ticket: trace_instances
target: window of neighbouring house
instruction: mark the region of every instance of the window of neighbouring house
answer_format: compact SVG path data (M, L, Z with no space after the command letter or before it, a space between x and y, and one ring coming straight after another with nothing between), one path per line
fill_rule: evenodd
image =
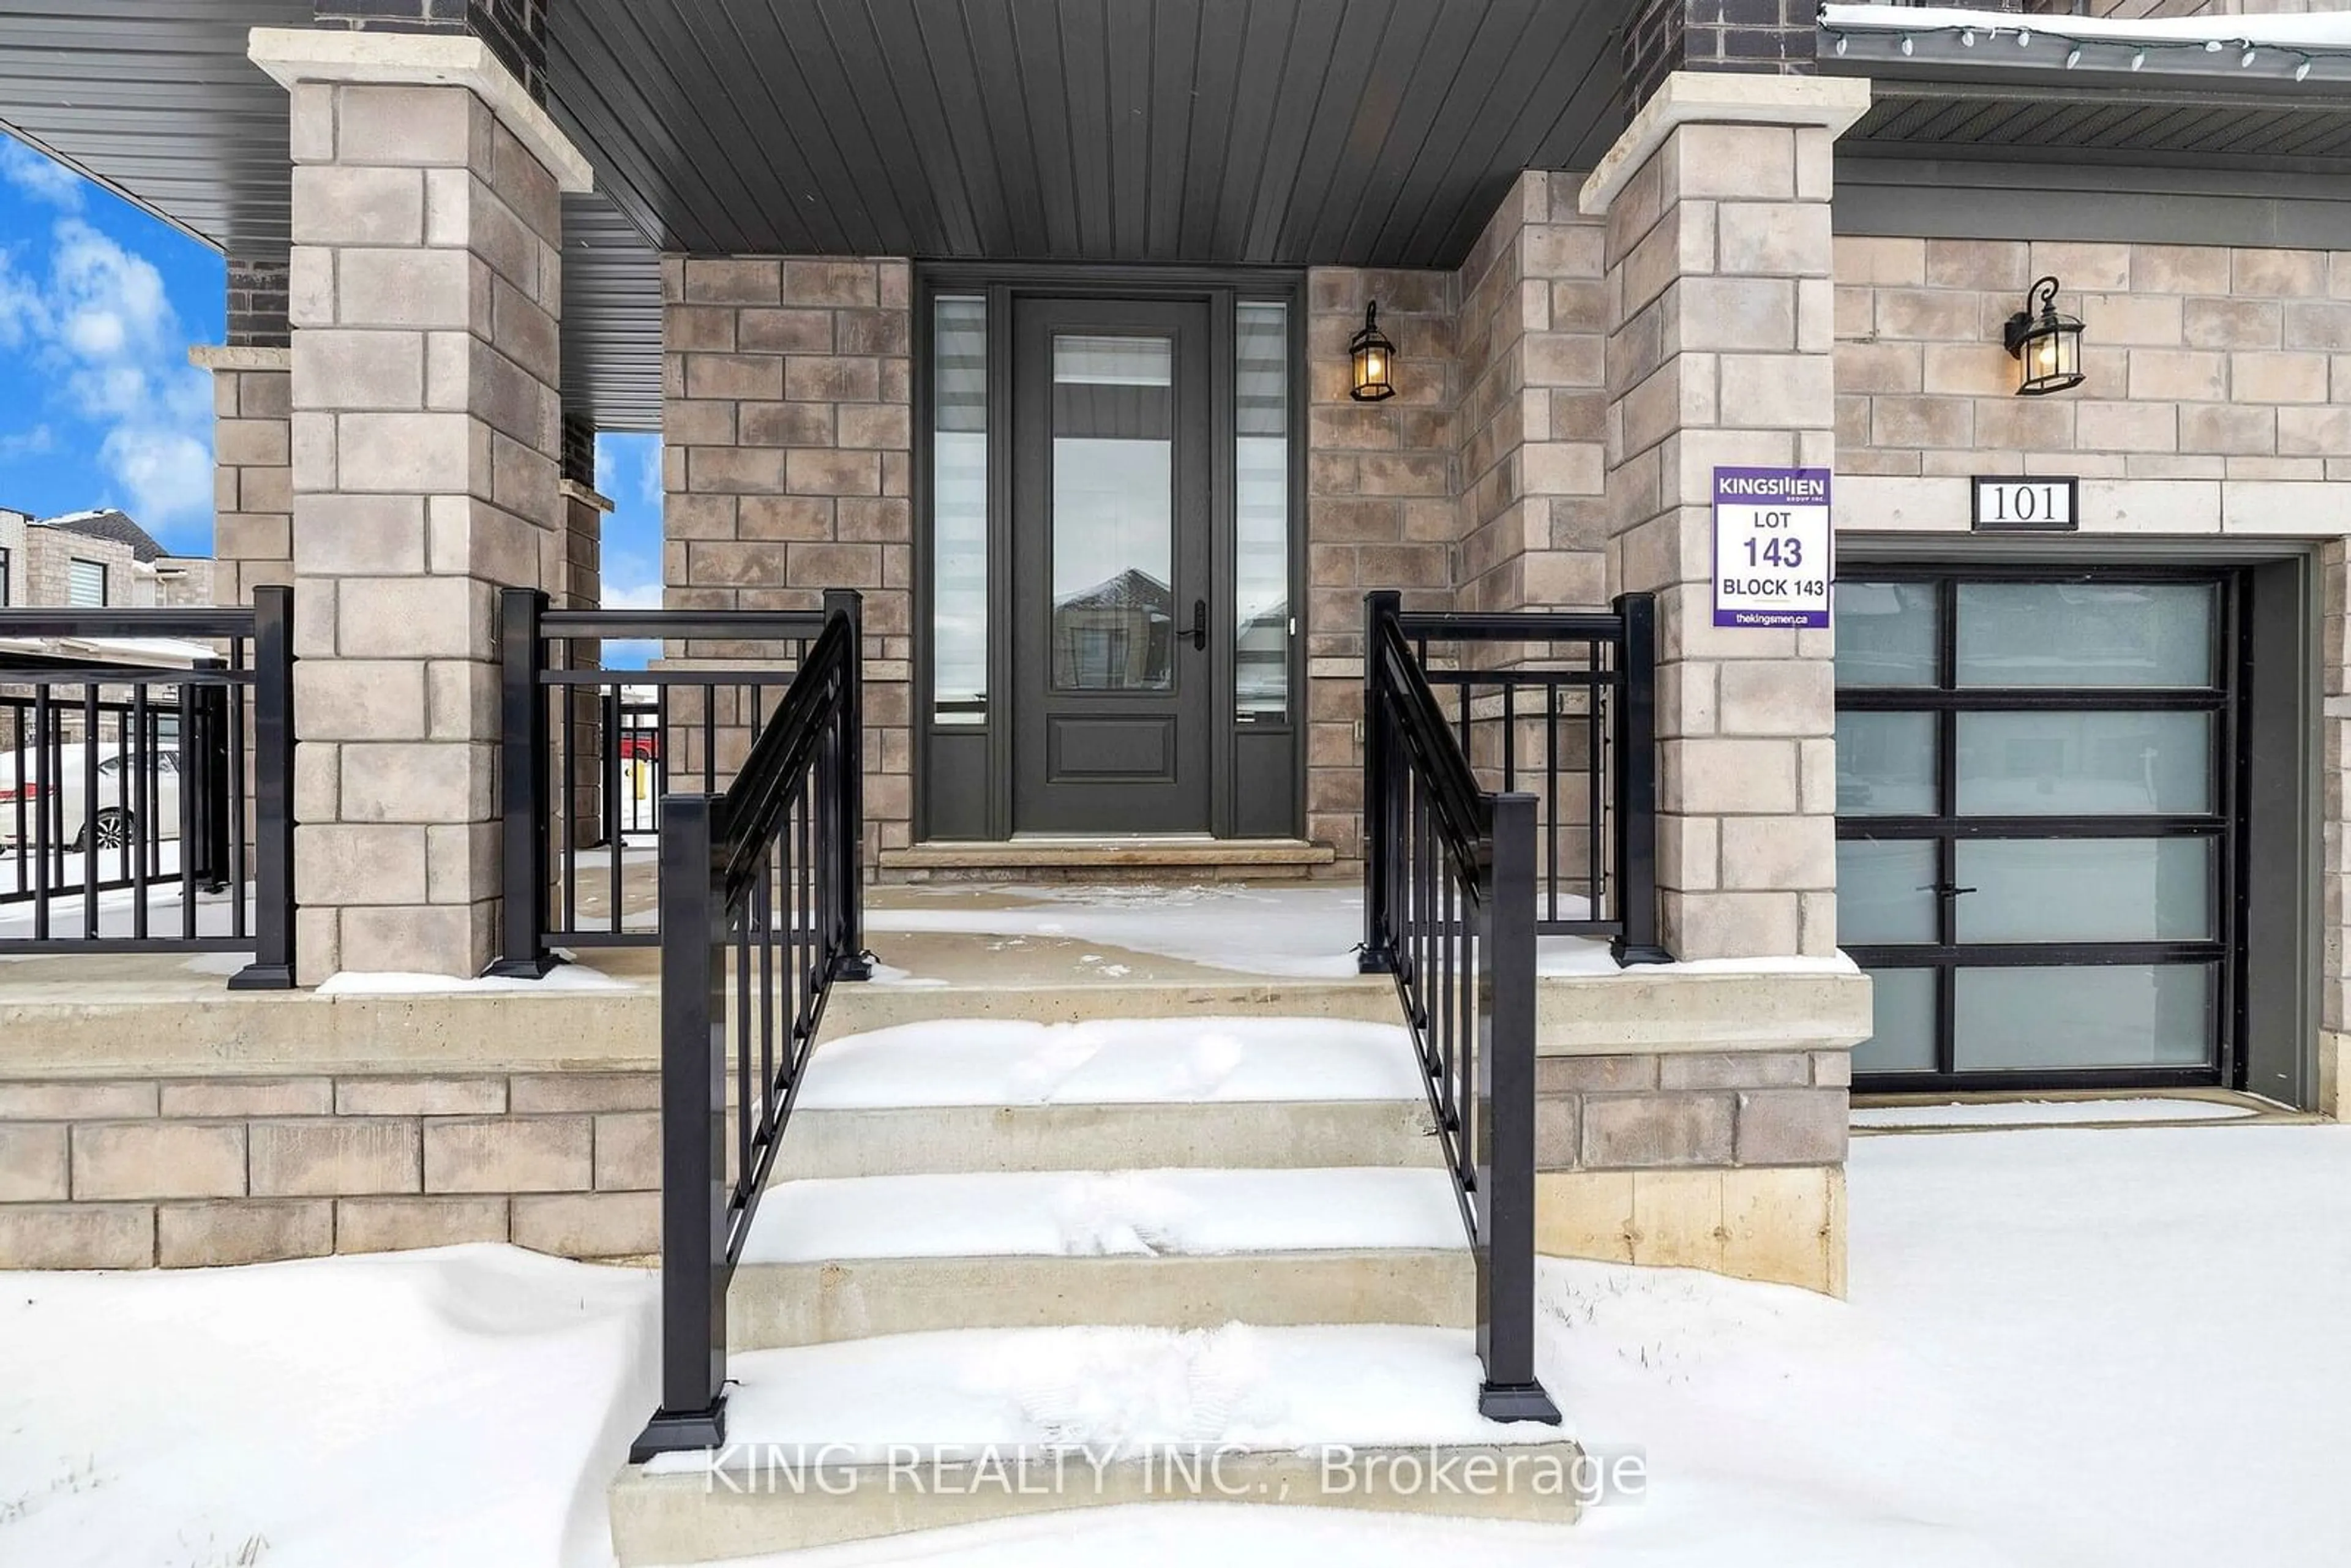
M987 685L987 305L981 296L937 298L934 307L934 426L931 454L933 540L933 712L937 725L977 726L986 722Z
M108 572L104 563L74 558L68 561L68 604L78 607L104 607L108 602Z
M9 607L12 602L11 592L11 556L8 550L0 548L0 608Z

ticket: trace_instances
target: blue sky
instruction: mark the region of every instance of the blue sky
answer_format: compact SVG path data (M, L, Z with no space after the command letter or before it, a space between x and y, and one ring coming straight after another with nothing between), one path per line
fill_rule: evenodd
M225 267L217 253L0 132L0 507L44 517L97 507L120 507L177 552L209 553L213 537L212 378L186 362L191 346L222 342L225 333ZM607 605L651 606L659 603L661 471L657 436L606 435L598 440L599 488L619 505L605 524L603 578Z

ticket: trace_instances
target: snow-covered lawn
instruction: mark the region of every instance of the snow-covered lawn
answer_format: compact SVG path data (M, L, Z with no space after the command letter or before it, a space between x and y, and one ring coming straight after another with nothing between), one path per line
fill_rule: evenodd
M1573 1531L1195 1505L1065 1517L803 1554L790 1568L917 1562L949 1568L1339 1564L1372 1568L1466 1557L1487 1568L1682 1568L1701 1564L1970 1568L1984 1564L2317 1566L2343 1562L2342 1470L2351 1430L2351 1130L2327 1126L2211 1126L1869 1137L1852 1153L1852 1301L1687 1273L1572 1263L1545 1265L1546 1377L1588 1446L1645 1448L1652 1481L1646 1502L1595 1509ZM583 1568L606 1563L601 1490L649 1402L653 1291L645 1277L487 1248L166 1276L0 1276L0 1563L37 1566Z

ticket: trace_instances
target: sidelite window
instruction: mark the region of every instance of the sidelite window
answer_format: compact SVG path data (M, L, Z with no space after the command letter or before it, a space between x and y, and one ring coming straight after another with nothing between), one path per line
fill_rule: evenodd
M2231 915L2239 843L2231 769L2236 665L2232 583L2224 578L2113 572L2069 578L1855 571L1836 589L1840 939L1876 980L1876 1036L1855 1051L1855 1072L1868 1088L1985 1080L2011 1083L2217 1082L2222 1068L2234 945Z
M934 537L933 706L936 724L978 726L986 721L987 685L987 520L988 482L987 303L984 298L944 296L935 300L931 486Z
M1289 329L1287 307L1280 303L1243 301L1236 308L1236 496L1235 612L1237 718L1243 723L1281 723L1288 716L1289 658L1290 632L1290 570Z

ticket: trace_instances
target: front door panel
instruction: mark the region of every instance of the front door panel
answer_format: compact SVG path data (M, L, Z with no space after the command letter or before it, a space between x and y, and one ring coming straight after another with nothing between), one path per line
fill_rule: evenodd
M1015 831L1049 833L1206 832L1210 822L1208 586L1211 550L1206 307L1186 303L1026 300L1016 308L1014 500Z

